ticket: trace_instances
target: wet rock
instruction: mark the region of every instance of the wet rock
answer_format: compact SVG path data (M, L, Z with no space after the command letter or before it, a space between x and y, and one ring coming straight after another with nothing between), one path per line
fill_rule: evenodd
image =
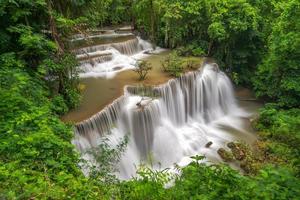
M214 143L210 141L211 142L209 142L204 146L207 148L208 148Z
M245 155L244 151L238 150L234 151L232 151L234 156L237 160L241 160L240 161L245 159L246 155Z
M113 71L117 71L122 69L124 67L117 66L119 67L115 67L114 66Z
M144 109L150 102L151 104L152 98L146 97L142 97L140 101L136 103L137 108L142 109Z
M230 149L237 147L236 146L234 142L229 142L227 145Z
M150 54L154 53L150 50L146 50L145 52L144 50L144 54Z
M245 148L243 148L243 145L238 143L231 142L226 145L230 148L233 155L235 159L240 161L245 159L246 157Z
M231 152L227 151L223 148L219 148L217 152L222 159L226 162L234 161L233 160L233 154L232 156Z

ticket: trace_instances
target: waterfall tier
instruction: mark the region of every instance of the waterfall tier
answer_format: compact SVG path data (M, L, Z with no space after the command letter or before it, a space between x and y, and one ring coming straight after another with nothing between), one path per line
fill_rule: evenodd
M120 42L114 42L107 44L93 45L73 50L75 54L80 63L80 77L102 76L109 78L114 76L118 72L130 69L134 69L136 63L138 59L144 56L143 52L152 50L152 45L149 43L137 37L127 40Z
M94 52L99 52L111 49L115 49L121 53L121 54L128 55L132 55L144 50L145 47L141 42L140 43L138 38L134 38L126 41L116 43L104 44L90 46L81 48L74 50L74 51L78 58L79 57L82 55L91 54L96 53Z
M69 41L73 52L78 60L80 64L79 71L80 71L79 76L83 78L86 77L102 77L111 78L117 73L126 70L130 69L134 69L136 64L137 60L145 56L144 52L147 51L147 52L152 51L152 45L136 36L132 33L133 29L130 25L125 27L121 27L114 29L92 30L86 35L81 34L73 35Z
M89 148L97 146L103 136L107 136L112 143L116 143L125 135L129 135L129 143L126 150L119 164L120 178L130 178L135 172L135 166L142 162L147 160L151 155L154 167L169 167L174 163L185 163L187 158L192 155L201 153L206 155L209 159L216 160L220 160L216 155L217 148L224 147L225 143L235 138L226 130L231 129L237 130L247 139L252 137L248 132L244 130L242 120L248 114L239 108L235 100L232 85L228 77L222 72L218 68L217 64L205 64L202 68L197 71L188 73L163 85L156 87L135 87L129 86L125 87L124 95L100 112L89 119L82 122L76 125L75 136L73 142L79 151L83 153ZM204 145L209 141L213 141L213 147L208 149Z

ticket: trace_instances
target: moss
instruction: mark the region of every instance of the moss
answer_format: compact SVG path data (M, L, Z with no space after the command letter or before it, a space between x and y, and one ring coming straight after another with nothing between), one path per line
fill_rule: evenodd
M217 152L220 156L225 162L229 162L233 161L234 158L231 152L227 151L223 148L219 148Z

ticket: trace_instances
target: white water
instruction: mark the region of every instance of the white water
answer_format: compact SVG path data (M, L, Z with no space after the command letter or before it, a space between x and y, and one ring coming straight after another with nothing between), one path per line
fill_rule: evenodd
M84 35L80 34L76 35L73 35L73 37L70 41L72 42L81 40L94 39L94 38L107 39L115 38L121 36L133 36L133 34L131 33L116 33L115 30L105 30L107 31L102 31L106 34Z
M157 53L163 50L159 48L154 51L152 49L152 45L148 42L137 37L123 42L99 45L86 47L75 50L78 59L83 58L91 58L81 61L80 72L79 76L83 78L86 77L102 77L111 78L115 76L119 72L130 69L134 69L136 64L137 60L147 56L144 52L150 52Z
M75 137L73 141L79 151L83 153L91 147L94 147L101 142L101 138L105 135L109 138L112 146L117 145L124 136L128 134L129 140L128 145L118 164L119 171L118 176L122 179L128 179L135 175L136 169L141 163L145 163L151 157L153 167L162 169L173 166L174 162L181 166L186 165L190 162L190 156L197 154L201 154L206 156L208 161L212 161L216 162L221 160L216 152L221 147L225 147L227 142L236 140L236 135L232 134L230 130L235 130L239 132L239 137L251 140L254 136L244 129L244 118L250 115L239 108L234 97L232 85L227 76L219 70L216 64L207 64L197 72L190 72L177 79L171 80L167 83L158 87L142 89L130 87L125 88L125 94L103 110L89 119L77 124L75 132ZM210 141L214 142L210 148L206 148L205 144ZM144 97L140 96L141 92L147 93L149 97ZM137 102L141 102L142 106L137 106Z

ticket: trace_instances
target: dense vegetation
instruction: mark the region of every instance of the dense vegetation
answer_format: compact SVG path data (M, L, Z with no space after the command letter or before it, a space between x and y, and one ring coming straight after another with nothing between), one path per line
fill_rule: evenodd
M66 0L1 0L0 5L0 135L0 199L181 199L297 199L300 195L300 162L299 158L300 132L300 6L299 0L165 0ZM258 97L269 103L261 110L260 117L253 123L260 136L260 152L266 155L267 162L262 162L257 172L244 176L226 166L207 166L197 162L200 158L196 157L194 162L182 170L182 175L175 178L175 185L167 189L163 187L170 177L167 173L141 169L139 178L124 182L106 178L107 174L99 173L87 178L82 173L78 166L79 157L70 141L72 137L72 126L61 123L59 116L77 105L80 99L76 67L77 63L68 46L68 36L77 33L83 33L88 29L125 22L133 23L141 33L157 45L176 49L178 54L184 55L207 56L215 58L232 78L234 82L254 89ZM109 165L111 156L116 154L111 152L106 159Z

